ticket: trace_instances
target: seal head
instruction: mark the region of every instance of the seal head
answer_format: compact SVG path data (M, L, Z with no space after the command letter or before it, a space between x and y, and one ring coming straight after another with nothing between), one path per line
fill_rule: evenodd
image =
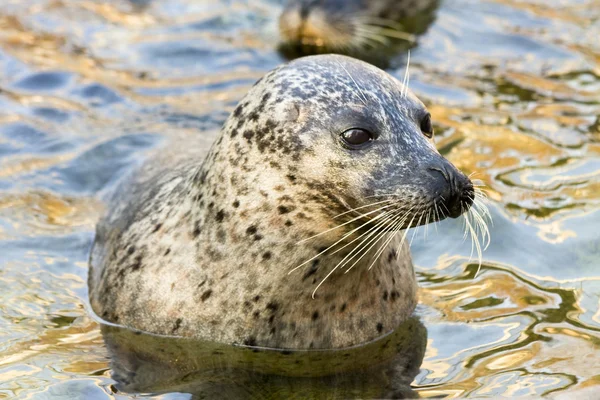
M194 145L193 138L186 138L181 146L163 150L118 189L105 218L99 222L90 263L89 287L92 309L106 320L148 332L247 345L290 349L340 348L366 343L393 330L409 317L415 307L417 285L403 229L457 215L469 209L474 197L471 181L438 153L432 142L432 120L424 105L396 79L372 65L345 56L327 55L301 58L276 69L258 81L229 117L207 155Z
M388 48L400 42L411 44L415 41L415 34L422 34L432 21L438 4L437 0L416 1L412 0L289 0L279 18L279 28L284 46L283 51L289 53L294 49L301 54L331 52L352 54L370 48L379 49L383 46Z

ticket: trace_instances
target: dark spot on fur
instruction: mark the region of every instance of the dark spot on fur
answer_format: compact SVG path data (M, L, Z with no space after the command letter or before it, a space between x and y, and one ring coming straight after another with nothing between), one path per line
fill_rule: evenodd
M136 271L140 269L142 265L142 256L140 255L138 255L135 259L134 263L131 265L131 269L132 271Z
M201 231L201 229L199 223L196 223L193 233L192 233L194 238L196 238L200 235Z
M265 103L270 99L271 95L271 93L266 93L262 98L261 102L264 103ZM263 106L264 108L264 104L260 104Z
M311 267L305 274L302 279L303 281L307 279L316 273L318 269L319 260L317 259L313 261Z
M254 237L255 242L256 241L260 241L263 237L262 235L258 234L257 233Z
M135 251L135 249L136 249L134 245L132 245L128 248L127 253L128 255L132 255Z
M254 110L248 114L248 119L253 122L254 122L258 121L259 117L259 113L256 111L258 110Z
M379 322L378 324L377 322L376 328L378 333L381 333L383 330L383 326L381 322Z
M170 255L171 249L169 248L165 251L164 256L167 256L169 253Z
M295 175L289 174L288 173L287 177L291 182L295 182L297 178L296 177Z
M257 231L257 230L256 226L252 225L247 228L246 233L249 235L254 235Z
M386 301L388 300L388 292L386 289L383 294L383 300Z
M175 322L173 330L172 328L172 332L173 332L177 331L180 327L183 320L181 319L183 318L178 318Z
M347 306L346 302L345 304L344 302L340 308L340 312L344 312L346 310Z
M285 223L285 227L286 226L288 227L293 225L293 222L291 220L287 220Z
M279 307L279 305L275 302L269 302L266 306L266 308L270 310L272 313L276 312Z
M160 223L156 224L152 232L152 233L156 233L162 226L162 225L163 224Z
M253 313L253 317L256 319L258 319L260 314L260 312L258 311L254 311Z
M395 301L399 296L399 292L395 290L394 289L391 293L391 301Z
M243 344L247 346L256 346L257 342L256 343L256 338L252 336L249 337L243 341Z
M253 299L254 302L258 302L259 301L261 297L260 295L256 295Z
M286 206L281 205L277 207L280 214L286 214L290 212L293 208L288 207Z
M206 280L203 280L198 286L198 288L202 287L206 282Z
M273 335L275 334L276 330L275 326L274 328L273 326L270 331L270 334Z
M203 302L208 299L211 295L213 290L209 289L203 293L201 297L201 299Z
M272 324L274 321L275 316L273 315L272 314L269 318L269 324Z
M233 113L233 114L237 119L240 116L243 111L244 107L244 105L243 104L239 104L235 109Z
M312 315L312 320L315 321L319 318L319 313L318 311L314 311L314 313Z
M232 204L234 208L238 208L240 204L241 203L237 200L235 200Z
M262 257L264 260L268 260L271 259L271 252L268 251L266 252L262 255Z
M217 212L216 217L215 217L217 222L222 222L225 216L224 210L221 210Z
M243 133L243 137L247 139L250 142L254 135L254 132L249 130L247 130Z
M392 249L389 254L388 257L388 262L390 262L390 263L397 257L397 253L395 249Z

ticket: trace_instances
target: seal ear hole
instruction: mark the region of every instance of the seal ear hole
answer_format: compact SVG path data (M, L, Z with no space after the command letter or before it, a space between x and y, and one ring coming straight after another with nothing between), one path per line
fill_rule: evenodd
M370 131L360 128L352 128L343 132L340 136L342 141L345 146L351 149L356 149L360 148L373 141L376 137Z
M422 132L426 137L431 139L433 137L434 131L431 119L431 114L427 113L421 120L420 124L420 128Z

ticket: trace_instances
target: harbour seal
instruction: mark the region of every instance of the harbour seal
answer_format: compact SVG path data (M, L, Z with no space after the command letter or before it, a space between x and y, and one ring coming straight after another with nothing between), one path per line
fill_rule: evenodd
M289 0L279 18L279 29L282 40L282 49L285 54L291 55L295 52L300 54L326 53L331 52L355 55L368 53L368 49L374 49L376 53L381 53L384 47L388 51L398 47L404 50L412 45L417 35L424 33L435 17L435 11L439 4L439 0Z
M431 117L422 102L392 76L365 62L339 55L324 55L301 58L275 69L258 81L230 115L207 155L187 137L182 147L163 150L121 185L110 202L106 216L99 222L90 258L89 291L92 310L105 320L147 332L262 347L296 349L336 349L363 344L394 330L411 315L416 303L417 286L408 246L399 230L449 217L458 217L473 204L474 188L470 180L437 152L431 138L433 132Z

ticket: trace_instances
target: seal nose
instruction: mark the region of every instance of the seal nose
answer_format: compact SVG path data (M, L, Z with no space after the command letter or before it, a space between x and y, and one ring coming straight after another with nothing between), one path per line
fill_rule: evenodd
M468 177L451 165L446 161L444 164L428 168L432 173L442 177L444 181L440 196L443 202L442 212L452 218L457 218L469 209L474 200L474 188L472 183Z

